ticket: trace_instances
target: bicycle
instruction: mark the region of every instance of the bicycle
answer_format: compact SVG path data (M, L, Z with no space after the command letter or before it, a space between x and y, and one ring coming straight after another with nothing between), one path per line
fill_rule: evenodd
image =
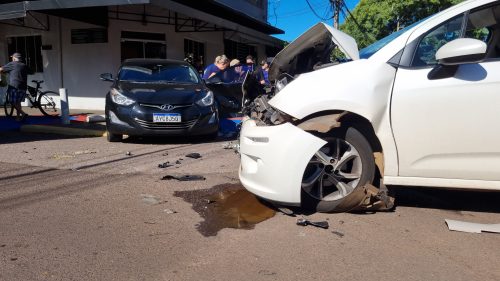
M59 97L59 93L52 91L46 91L42 92L40 85L45 81L33 80L31 81L37 85L34 87L28 86L26 97L29 101L30 107L39 109L43 115L48 116L58 116L58 111L56 107L56 103L54 100L55 97ZM5 98L4 107L5 112L6 116L12 116L14 111L14 106L10 100L10 96L7 94Z

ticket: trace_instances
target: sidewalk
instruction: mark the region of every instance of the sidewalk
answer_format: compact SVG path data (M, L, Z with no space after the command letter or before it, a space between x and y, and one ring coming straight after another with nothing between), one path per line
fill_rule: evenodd
M106 135L106 127L105 122L91 123L86 123L87 116L96 115L104 115L104 111L94 110L84 110L72 109L70 112L70 124L61 124L60 118L43 116L36 108L23 108L30 116L23 122L19 122L11 117L6 117L3 107L0 110L0 132L14 131L18 131L30 133L43 133L87 137L101 137ZM220 120L220 125L219 134L222 136L232 136L238 131L238 127L242 117L235 118L225 118Z
M36 108L25 108L22 108L30 115L25 122L17 122L13 117L6 117L3 108L1 109L0 118L0 132L11 131L18 131L34 133L45 133L77 136L100 137L105 135L106 128L105 123L86 123L86 119L88 115L101 115L105 113L103 111L81 110L70 110L70 124L65 125L61 123L60 118L43 116Z

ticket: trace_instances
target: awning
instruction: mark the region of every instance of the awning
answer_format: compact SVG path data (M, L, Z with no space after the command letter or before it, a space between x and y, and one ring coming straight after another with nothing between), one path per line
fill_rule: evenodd
M35 0L31 1L2 1L5 2L12 2L14 3L0 4L0 20L12 19L25 17L28 11L34 11L53 10L60 9L79 8L90 7L109 6L118 5L141 4L149 4L151 0L74 0L70 1L50 0Z
M178 0L151 0L151 4L157 6L166 8L170 10L181 14L194 16L193 13L196 12L195 17L206 22L209 22L233 31L244 34L264 44L275 47L282 46L284 42L263 32L261 28L256 24L266 25L273 28L275 28L264 23L245 15L248 19L252 19L252 21L248 20L247 22L242 22L242 18L233 20L227 18L229 12L226 12L224 16L219 14L215 15L210 13L207 11L199 9L200 6L190 7L194 5L190 1ZM233 13L238 12L231 9L227 8ZM277 29L278 33L283 33L282 30ZM191 4L187 5L180 2L186 2ZM257 23L253 22L254 21L259 22ZM252 24L247 23L252 22Z
M284 31L259 20L249 16L243 12L235 10L229 7L211 0L205 1L179 0L173 0L173 1L189 7L195 9L199 10L218 17L261 32L267 34L283 34Z

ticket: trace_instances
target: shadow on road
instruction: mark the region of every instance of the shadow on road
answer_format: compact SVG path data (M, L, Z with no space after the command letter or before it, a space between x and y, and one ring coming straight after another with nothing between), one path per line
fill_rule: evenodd
M236 140L236 136L230 138L220 137L215 138L211 137L201 136L169 136L147 137L142 137L130 136L123 140L124 143L143 144L169 144L167 145L176 144L193 144L210 143L224 141L232 141Z
M37 170L35 167L23 166L18 167L26 170L22 173L9 176L3 176L9 173L9 169L0 169L0 212L11 210L15 208L22 207L33 204L38 204L43 201L52 200L64 196L85 191L85 190L108 186L108 185L126 181L127 177L120 175L91 175L68 170L47 169Z
M83 138L80 136L68 136L64 135L46 134L29 133L17 132L0 132L0 144L4 144L23 143L38 141L53 140L68 139Z

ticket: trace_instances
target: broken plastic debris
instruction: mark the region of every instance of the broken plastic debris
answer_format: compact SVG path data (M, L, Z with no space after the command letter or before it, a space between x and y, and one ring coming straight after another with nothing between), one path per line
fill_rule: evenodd
M344 235L345 237L345 234L341 232L336 231L332 231L332 233L340 237L341 239Z
M314 222L309 220L305 218L298 218L296 223L297 225L306 226L310 225L321 228L326 229L330 228L329 227L329 223L326 221L322 221Z
M168 161L161 164L158 164L158 168L167 168L171 166L174 166Z
M184 156L187 157L195 159L198 159L202 157L200 153L190 153Z
M78 151L74 152L74 155L80 155L89 154L93 154L97 153L96 151L88 150L84 150L82 151Z
M277 207L278 210L284 214L290 216L295 216L294 212L290 209L285 207Z
M500 224L484 224L460 221L445 219L446 224L447 223L449 230L456 231L472 233L480 233L485 232L496 233L500 233Z
M163 177L162 176L161 180L170 180L174 179L180 181L202 181L206 179L206 178L200 175L185 175L179 176L167 175Z

